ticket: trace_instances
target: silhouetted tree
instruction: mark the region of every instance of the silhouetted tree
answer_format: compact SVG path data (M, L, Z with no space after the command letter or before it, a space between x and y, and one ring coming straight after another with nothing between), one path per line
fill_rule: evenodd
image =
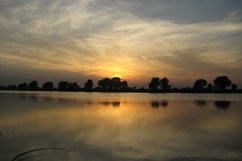
M162 79L160 79L160 85L163 90L167 90L170 89L171 85L169 85L169 80L165 77Z
M33 90L37 90L38 88L38 82L35 80L31 82L28 84L28 89Z
M99 88L104 89L102 90L107 90L111 88L111 79L107 78L105 78L103 79L98 81L98 84Z
M121 86L121 79L118 77L113 77L111 80L111 85L112 89L117 90L119 90Z
M78 91L80 89L79 85L75 82L71 83L73 82L64 81L60 81L58 84L58 89L61 91Z
M150 83L149 84L149 89L153 90L157 90L159 85L160 85L160 80L157 76L156 78L152 78Z
M122 81L120 85L121 89L126 90L124 89L128 89L128 82L126 81Z
M21 90L26 90L28 86L27 83L23 82L25 83L22 83L18 84L18 89Z
M70 91L76 91L80 89L79 85L75 82L71 83L72 82L68 83L67 90Z
M219 76L213 81L216 88L217 89L221 90L225 90L227 86L228 87L231 86L231 80L226 76Z
M99 89L105 90L116 91L120 91L128 89L128 82L126 81L120 81L122 80L118 77L113 77L112 79L106 78L103 79L98 81L98 85Z
M199 79L195 81L193 87L194 90L204 90L207 84L207 81L203 79Z
M68 81L60 81L58 84L58 89L61 91L66 91L68 88Z
M231 86L232 90L237 90L238 86L237 85L233 83Z
M210 84L212 83L208 84L206 89L208 90L212 90L212 84Z
M90 79L88 79L84 86L84 89L89 91L92 90L93 86L93 81Z
M43 88L42 86L43 90L44 90L48 91L53 90L54 86L55 85L51 82L46 82L43 84Z

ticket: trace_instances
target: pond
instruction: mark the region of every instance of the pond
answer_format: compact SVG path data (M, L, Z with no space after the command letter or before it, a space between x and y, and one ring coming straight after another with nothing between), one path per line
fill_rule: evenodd
M7 161L15 160L36 161L147 161L229 161L233 160L238 161L242 161L242 98L240 94L171 94L125 93L51 92L30 92L8 91L0 91L0 161Z

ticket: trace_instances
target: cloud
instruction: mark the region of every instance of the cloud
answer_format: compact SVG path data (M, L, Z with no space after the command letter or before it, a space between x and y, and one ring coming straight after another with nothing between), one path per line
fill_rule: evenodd
M181 76L185 75L210 77L212 75L221 73L230 75L238 81L242 80L238 73L242 66L241 62L242 56L241 44L242 42L242 31L241 12L234 5L227 9L226 12L219 11L219 17L211 15L211 19L197 16L197 22L190 18L190 21L179 16L180 11L188 7L190 15L194 14L196 9L205 9L203 5L200 8L188 0L183 3L153 0L149 2L141 0L136 2L124 1L95 0L47 1L36 1L24 0L20 2L16 0L10 1L0 0L0 67L4 64L17 62L35 70L59 70L80 73L80 75L89 75L95 77L111 76L115 70L110 68L122 69L121 74L133 81L138 81L141 79L147 79L155 75L160 76L164 75L174 78L178 80L177 75ZM161 16L166 12L173 16ZM167 11L168 9L175 12L173 14ZM141 73L150 73L148 76ZM174 10L177 6L179 11ZM215 1L212 5L218 4ZM223 1L223 8L226 3Z

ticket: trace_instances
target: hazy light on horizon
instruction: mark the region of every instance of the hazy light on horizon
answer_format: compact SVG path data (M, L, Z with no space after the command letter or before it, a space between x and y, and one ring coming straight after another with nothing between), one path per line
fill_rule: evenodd
M227 1L223 0L213 1L205 0L201 2L197 0L179 1L157 0L146 1L142 0L129 1L93 0L72 0L68 1L60 0L56 1L40 0L34 1L0 0L0 84L37 79L38 80L52 80L56 81L61 79L81 81L91 78L96 80L106 77L119 76L135 84L146 84L152 76L167 77L175 84L181 84L192 83L195 79L204 78L211 81L216 75L227 75L237 84L242 85L241 71L242 67L242 2L238 0Z

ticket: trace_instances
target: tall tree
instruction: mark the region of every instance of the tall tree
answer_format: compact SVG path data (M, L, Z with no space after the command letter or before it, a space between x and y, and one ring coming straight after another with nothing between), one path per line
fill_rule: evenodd
M84 86L84 89L89 91L92 90L93 86L93 81L90 79L88 79Z
M160 79L160 85L163 90L167 90L170 89L171 85L169 85L169 79L168 81L167 77L162 78L164 79Z
M43 90L44 90L48 91L53 90L54 86L55 85L51 82L46 82L43 84L43 88L42 86Z
M38 83L35 79L34 81L31 81L28 85L28 89L33 90L37 90L38 88Z
M157 90L159 85L160 85L160 79L158 77L153 77L151 80L150 84L149 82L149 89L153 90Z
M68 81L60 81L58 84L58 89L61 91L66 91L68 88L68 83L69 85Z
M212 90L213 87L211 83L209 83L206 88L208 90Z
M207 84L207 81L204 79L199 79L195 81L193 87L194 90L204 90Z
M28 84L24 82L19 84L18 85L18 89L21 90L27 90Z
M231 86L232 91L233 90L237 90L238 86L237 85L233 83Z
M111 80L112 79L106 78L103 79L98 81L98 85L100 89L101 88L103 90L107 90L111 89Z
M76 91L80 89L79 85L75 82L72 82L68 83L68 85L67 90L70 91Z
M119 90L121 86L121 79L118 77L113 77L111 80L111 85L112 89L117 90Z
M232 82L231 81L227 76L219 76L212 82L214 82L215 88L220 90L224 90L228 87L230 87Z
M122 81L120 86L122 90L123 89L125 89L123 90L128 89L128 82L126 81Z
M118 91L123 90L128 88L128 82L126 81L121 81L121 78L117 77L113 77L112 79L106 78L103 79L98 81L98 85L99 89L106 90L114 91Z

